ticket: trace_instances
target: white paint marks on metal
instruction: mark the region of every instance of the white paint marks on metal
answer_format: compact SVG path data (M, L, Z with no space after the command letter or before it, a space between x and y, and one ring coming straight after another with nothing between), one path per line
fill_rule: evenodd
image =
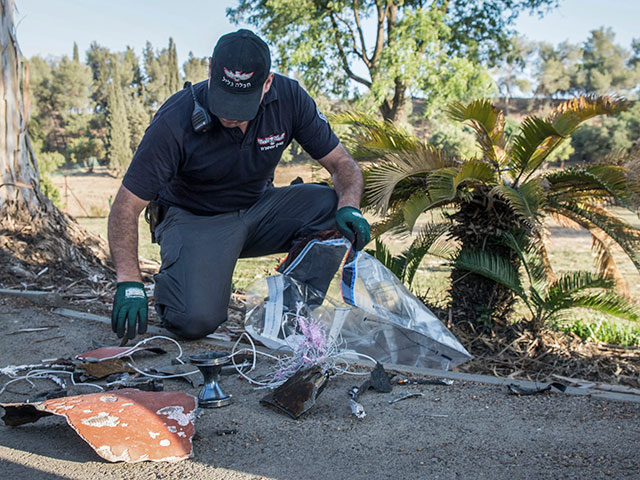
M114 396L102 396L101 398L100 396L100 401L104 402L108 402L110 403L119 401L118 400L118 398Z
M189 424L191 420L191 415L185 414L184 411L184 407L180 406L168 406L164 407L156 412L159 415L166 415L170 420L174 420L181 426L185 426Z
M101 412L96 416L84 419L81 420L84 425L96 427L116 427L120 422L119 418L114 416L110 416L107 412Z

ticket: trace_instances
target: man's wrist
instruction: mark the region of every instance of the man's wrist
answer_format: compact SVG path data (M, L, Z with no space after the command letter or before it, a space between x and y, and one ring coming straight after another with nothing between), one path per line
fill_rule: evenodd
M143 283L141 276L141 275L122 274L118 274L117 277L117 283L128 282L134 282Z

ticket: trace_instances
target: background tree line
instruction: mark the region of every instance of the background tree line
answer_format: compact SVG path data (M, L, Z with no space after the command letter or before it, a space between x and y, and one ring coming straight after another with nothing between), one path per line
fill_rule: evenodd
M514 34L510 27L516 15L525 10L541 11L555 3L551 0L444 2L331 2L282 0L278 2L238 2L238 7L227 12L233 20L249 22L272 44L275 69L298 79L313 93L323 109L348 107L404 123L436 146L456 154L469 155L477 148L470 128L454 124L442 112L450 101L468 101L483 97L500 97L507 116L506 133L514 133L518 122L508 116L547 110L560 100L579 94L636 96L640 82L640 39L634 40L629 50L615 43L615 33L607 29L594 30L582 45L535 43ZM132 48L116 53L94 42L81 58L75 43L70 58L30 58L31 115L29 128L42 171L45 175L64 164L107 165L116 176L125 170L151 118L159 106L187 80L194 83L207 78L207 58L196 58L191 53L180 69L175 44L170 37L167 48L156 49L148 42L140 57ZM616 117L606 117L584 125L556 155L557 159L593 160L604 155L630 149L640 134L640 105L636 102L629 110Z
M114 52L93 42L81 61L76 43L71 57L51 58L32 57L29 61L30 94L32 99L29 129L41 170L45 175L63 165L83 164L90 167L104 163L114 174L121 174L126 168L154 113L169 96L182 88L184 81L198 82L207 78L208 59L195 57L190 53L180 72L175 44L170 37L167 49L155 49L148 41L141 58L129 47L123 52ZM51 192L51 185L45 178L43 188Z

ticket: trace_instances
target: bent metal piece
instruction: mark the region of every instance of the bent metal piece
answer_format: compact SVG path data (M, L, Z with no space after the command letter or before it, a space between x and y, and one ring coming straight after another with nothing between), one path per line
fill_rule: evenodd
M148 392L131 389L113 391L59 398L31 404L24 403L0 404L5 410L5 414L2 418L7 426L15 426L37 421L41 417L54 414L64 416L71 427L103 458L111 462L123 461L129 463L144 461L160 461L175 462L191 457L193 452L191 440L194 434L193 413L196 407L196 398L181 392Z

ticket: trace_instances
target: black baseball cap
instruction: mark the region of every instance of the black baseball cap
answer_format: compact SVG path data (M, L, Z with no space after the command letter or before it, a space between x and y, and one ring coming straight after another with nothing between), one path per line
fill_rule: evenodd
M247 121L255 118L261 101L263 86L270 72L271 60L269 49L265 42L249 30L243 29L224 35L218 40L211 58L211 77L209 81L208 98L209 110L218 117L237 121Z

